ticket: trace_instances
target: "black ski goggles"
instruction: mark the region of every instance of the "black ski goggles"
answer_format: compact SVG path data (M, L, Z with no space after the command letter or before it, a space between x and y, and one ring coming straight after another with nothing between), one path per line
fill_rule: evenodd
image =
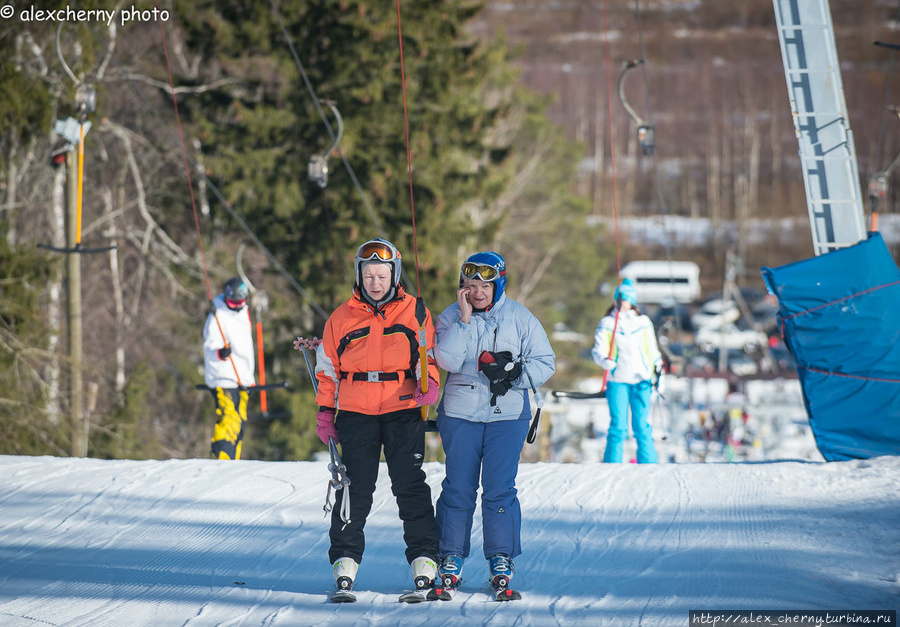
M358 256L361 261L376 259L388 262L394 260L395 256L395 250L390 246L381 242L369 242L360 249Z
M494 281L505 273L505 271L499 271L493 266L468 262L465 262L462 267L462 274L467 278L477 278L483 281Z

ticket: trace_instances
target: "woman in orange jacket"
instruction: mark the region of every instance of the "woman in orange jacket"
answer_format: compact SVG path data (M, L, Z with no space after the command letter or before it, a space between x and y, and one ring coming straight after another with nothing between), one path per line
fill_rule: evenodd
M329 556L338 585L343 591L351 587L364 551L364 526L372 505L382 446L402 522L407 555L417 587L430 587L436 573L437 535L431 493L423 468L425 423L419 407L436 403L439 393L439 374L433 355L435 336L431 314L426 311L426 327L427 367L420 368L415 299L405 293L401 285L401 254L389 241L377 238L360 245L354 262L356 281L352 297L334 311L326 323L321 343L317 347L317 433L324 444L333 438L340 443L351 486L338 492L332 514ZM338 514L347 488L350 493L350 523L345 525ZM422 393L421 376L428 376L427 393Z

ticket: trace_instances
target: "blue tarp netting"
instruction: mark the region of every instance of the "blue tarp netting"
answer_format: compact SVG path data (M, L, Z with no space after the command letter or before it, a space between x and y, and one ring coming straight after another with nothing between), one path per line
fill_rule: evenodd
M900 271L879 234L873 233L862 243L816 257L776 268L763 267L761 271L767 287L779 300L779 318L785 342L795 359L808 415L818 448L826 460L834 461L900 454Z

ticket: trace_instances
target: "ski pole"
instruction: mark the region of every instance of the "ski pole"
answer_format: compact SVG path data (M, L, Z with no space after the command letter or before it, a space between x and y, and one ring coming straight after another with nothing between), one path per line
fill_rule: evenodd
M259 374L260 384L264 386L266 384L265 375L265 365L262 323L260 319L260 312L258 308L257 313L256 331L257 333L257 346L259 369ZM260 391L260 409L263 414L267 414L267 399L265 391Z
M543 399L534 385L533 380L529 372L525 368L524 359L521 363L523 364L523 369L528 379L534 395L537 408L536 413L529 430L526 440L526 442L530 444L535 441L541 411L544 405Z
M317 393L317 383L312 366L307 353L305 344L301 344L302 349L307 368L311 381L313 387L315 392ZM296 338L302 342L302 338L299 336Z
M326 503L323 509L327 515L331 511L332 507L330 500L331 498L331 490L334 489L336 494L337 490L344 489L340 515L341 519L344 523L342 530L351 523L350 514L350 500L349 489L347 489L351 482L346 473L346 466L343 464L337 449L337 444L334 438L330 436L328 444L331 461L328 466L328 468L332 475L328 485L326 497Z
M615 340L618 323L621 304L621 300L617 299L616 304L616 311L614 320L614 324L610 341L610 347L607 359L611 359L615 350ZM609 370L604 369L604 372L602 382L601 391L605 392L608 382Z

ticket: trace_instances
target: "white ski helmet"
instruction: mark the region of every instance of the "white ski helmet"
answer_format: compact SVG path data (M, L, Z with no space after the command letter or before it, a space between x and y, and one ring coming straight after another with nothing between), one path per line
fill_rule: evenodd
M391 266L391 290L384 300L372 304L377 306L391 300L396 297L398 288L400 284L402 268L401 255L398 249L387 240L380 238L374 238L361 245L357 251L354 264L356 285L363 297L367 297L361 281L363 267L370 262L385 263Z

